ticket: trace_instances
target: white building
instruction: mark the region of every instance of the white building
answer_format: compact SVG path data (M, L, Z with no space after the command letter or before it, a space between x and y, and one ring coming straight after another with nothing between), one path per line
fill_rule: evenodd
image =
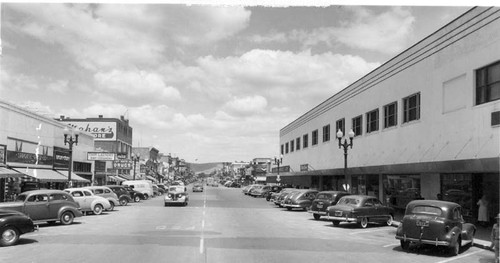
M499 185L500 127L500 8L477 7L472 9L318 105L280 130L280 149L283 159L280 171L281 182L321 189L347 189L353 193L374 195L396 207L403 208L409 200L420 196L426 199L436 199L438 193L446 199L461 203L467 216L473 218L477 213L476 201L485 193L492 203L490 216L498 213ZM348 147L347 168L345 173L344 150L340 149L336 134L340 128L345 136L352 128L355 133L352 148ZM268 182L276 181L276 168L274 168Z

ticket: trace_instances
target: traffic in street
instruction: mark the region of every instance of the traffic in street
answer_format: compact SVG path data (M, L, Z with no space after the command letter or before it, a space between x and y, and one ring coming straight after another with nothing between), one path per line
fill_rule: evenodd
M164 198L161 196L139 202L117 207L112 211L106 211L99 215L88 214L75 220L72 225L50 224L40 224L38 231L22 235L17 246L1 247L0 262L131 262L314 262L431 262L435 263L454 262L490 262L493 258L493 252L472 246L465 246L460 254L454 257L440 249L433 247L414 248L404 252L401 248L399 240L395 239L396 227L383 224L371 224L366 228L361 228L356 224L343 223L336 227L326 219L315 220L311 214L302 210L289 210L281 208L263 198L254 198L243 194L241 188L213 187L205 186L203 191L192 192L193 185L188 185L189 204L185 206L180 205L164 206Z

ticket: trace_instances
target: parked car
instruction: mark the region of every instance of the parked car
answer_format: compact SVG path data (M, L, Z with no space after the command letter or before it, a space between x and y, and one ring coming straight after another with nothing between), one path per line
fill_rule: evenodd
M72 196L65 192L60 190L33 190L21 193L16 199L15 202L0 203L0 209L12 210L20 212L26 215L36 222L45 221L51 224L58 221L65 226L73 223L75 217L81 217L82 215L79 204L72 198Z
M130 195L128 190L125 187L117 185L105 185L109 188L117 195L120 205L125 206L130 202L132 202L133 201L131 195Z
M242 190L243 194L248 195L248 194L253 188L258 187L260 186L256 184L251 184L253 185L249 185L243 188Z
M121 205L118 199L118 197L109 187L103 186L87 186L89 187L85 187L85 188L90 190L94 195L100 196L106 198L109 202L111 206L111 208L107 210L109 211L113 211L115 206Z
M199 183L195 183L193 186L192 191L195 192L203 192L204 188L203 189L203 184Z
M278 185L273 185L272 187L271 185L269 189L264 189L263 193L263 197L266 198L266 201L270 201L273 193L277 193L281 191L282 187Z
M159 187L155 184L152 184L153 194L153 196L161 196L162 194Z
M185 186L181 185L178 185L174 186L170 186L167 193L164 198L164 206L167 206L173 204L181 204L185 206L188 204L189 200L189 196L187 192L185 190Z
M126 185L122 185L129 193L131 197L134 202L140 202L140 200L144 200L147 198L140 192L135 190L131 187Z
M22 234L33 232L38 229L34 224L31 218L22 213L18 211L0 209L0 246L11 246L17 244L18 240Z
M463 244L473 244L476 228L473 224L465 222L462 216L461 206L457 203L437 200L416 200L410 202L407 206L403 219L396 232L396 239L400 240L401 246L403 250L408 250L410 244L427 244L435 246L443 246L449 248L451 255L458 255Z
M287 194L283 197L279 205L279 207L284 207L284 206L286 202L290 202L289 200L303 191L300 189L293 189Z
M308 211L313 214L314 219L319 220L322 216L326 216L327 212L326 209L330 206L337 204L338 200L344 196L349 195L351 195L347 192L341 191L322 191L317 194L315 199L313 200L311 204L311 209Z
M294 188L283 188L275 198L274 200L274 204L279 205L277 206L281 207L281 203L286 196L287 195L292 191L297 190Z
M300 191L296 194L291 197L292 198L287 199L283 206L287 208L287 210L297 209L301 209L307 211L310 207L312 203L319 191L317 190L310 189L306 189Z
M248 191L247 195L251 196L256 197L261 194L261 189L262 189L266 186L264 185L256 185L252 187L248 190Z
M158 189L160 193L160 195L162 195L166 193L167 191L166 187L164 186L166 185L161 184L157 184L157 187L160 189Z
M341 222L358 223L363 228L367 227L369 223L384 223L388 225L392 225L395 212L393 208L382 204L376 197L365 195L349 195L341 198L336 205L327 208L327 216L328 220L332 221L334 226L338 226Z
M100 196L94 195L89 189L81 188L68 188L64 190L71 195L74 199L80 206L82 212L91 212L97 215L102 214L103 210L110 210L111 206L110 202L105 198Z
M129 181L124 181L123 180L122 185L126 185L132 187L134 190L139 192L143 194L145 199L149 199L153 197L154 193L153 189L152 182L148 180L131 180Z

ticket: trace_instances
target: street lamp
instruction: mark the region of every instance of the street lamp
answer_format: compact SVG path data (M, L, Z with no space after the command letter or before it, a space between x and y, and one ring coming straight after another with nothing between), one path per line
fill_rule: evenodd
M342 146L344 149L344 176L347 180L347 163L348 147L351 147L352 150L353 143L354 133L352 129L350 130L348 134L349 138L349 144L346 137L343 142L342 144L342 139L344 136L344 135L340 129L339 129L336 135L337 135L338 142L339 146L339 150ZM337 189L338 187L338 180L337 182Z
M77 130L76 133L72 128L70 132L69 127L65 127L64 130L64 145L69 144L69 158L68 177L68 187L72 187L71 175L72 169L72 154L73 144L77 145L78 143L78 139L79 135Z
M136 174L136 164L140 159L140 154L138 154L132 153L131 157L133 161L134 166L133 179L134 180L135 180Z
M275 155L274 160L274 164L278 166L277 172L277 176L276 181L279 183L281 181L279 173L280 171L280 164L282 164L283 154L281 154L279 160Z

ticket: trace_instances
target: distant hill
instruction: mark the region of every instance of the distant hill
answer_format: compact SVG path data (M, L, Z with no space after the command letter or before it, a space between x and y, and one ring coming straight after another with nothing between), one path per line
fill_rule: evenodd
M212 171L224 168L222 163L190 163L190 169L196 173L197 174L201 173L210 174Z

